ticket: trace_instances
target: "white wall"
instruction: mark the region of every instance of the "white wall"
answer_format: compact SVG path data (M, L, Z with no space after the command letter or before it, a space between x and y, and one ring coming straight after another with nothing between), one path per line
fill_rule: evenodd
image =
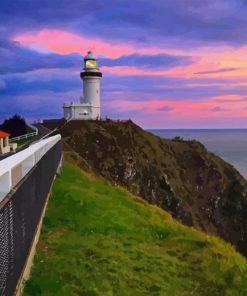
M67 120L73 119L76 120L83 120L94 119L100 118L100 107L94 107L84 104L86 105L80 104L72 104L69 106L64 107L64 118Z
M87 103L94 107L100 107L100 82L101 78L99 77L84 77L83 80L83 98L81 99L81 103Z
M29 172L32 168L55 144L61 140L61 135L57 135L52 137L42 140L31 145L27 148L8 157L0 161L0 202L4 198L17 183ZM15 172L18 167L18 174Z

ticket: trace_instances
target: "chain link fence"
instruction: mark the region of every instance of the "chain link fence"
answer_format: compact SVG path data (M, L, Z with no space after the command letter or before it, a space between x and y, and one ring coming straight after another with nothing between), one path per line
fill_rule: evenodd
M18 282L24 269L40 218L59 164L61 159L61 144L60 141L50 149L32 169L21 181L4 199L0 204L0 296L10 296L14 295Z

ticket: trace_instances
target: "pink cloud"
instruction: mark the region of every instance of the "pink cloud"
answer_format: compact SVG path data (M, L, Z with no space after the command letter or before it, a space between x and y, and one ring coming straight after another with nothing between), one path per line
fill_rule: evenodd
M61 54L79 53L84 55L88 50L92 48L97 55L102 55L108 57L115 58L124 55L132 53L135 49L131 46L126 44L116 43L111 43L103 40L99 38L91 38L74 34L69 32L58 30L43 30L34 34L23 34L15 36L14 40L29 48L35 49L39 51L47 50Z
M118 43L98 38L92 38L75 34L70 32L59 30L50 30L46 29L32 34L23 34L15 36L14 40L21 43L24 46L40 51L49 51L61 54L79 53L83 55L92 47L96 54L111 58L116 58L122 55L126 55L134 53L145 54L157 54L164 53L174 55L190 56L194 59L194 63L184 66L179 66L171 69L163 70L156 70L151 73L143 71L135 67L112 67L110 68L104 67L104 71L108 73L124 75L157 75L188 78L201 77L199 73L205 73L202 78L219 78L223 77L227 79L237 78L242 78L247 76L247 70L246 47L234 48L225 46L211 47L203 47L195 50L191 49L177 49L153 47L141 48L132 44L118 42ZM231 71L219 72L218 69L230 69L231 67L237 70Z
M116 100L114 100L114 105L110 102L106 103L105 105L107 109L112 111L111 113L117 112L120 110L125 114L132 110L140 110L133 117L134 121L140 122L146 126L162 126L161 123L163 123L163 127L168 123L170 128L174 122L174 126L180 125L186 127L184 124L188 124L187 127L198 122L205 124L213 125L218 122L218 124L232 120L232 118L236 118L236 122L243 121L245 120L247 111L243 107L233 108L228 108L226 105L222 107L217 106L211 98L207 98L204 102L188 101L179 101L163 100L159 99L151 101Z
M109 41L98 38L91 38L74 34L69 32L58 30L40 30L42 31L31 34L22 34L14 37L14 41L19 42L22 46L43 52L54 52L60 54L65 54L78 53L84 55L89 49L93 49L96 55L114 58L135 53L152 55L159 54L167 54L176 55L176 51L173 53L170 49L169 53L161 48L149 47L151 48L142 48L126 43L113 43ZM124 75L167 75L176 76L176 71L174 72L165 70L145 71L136 67L116 66L118 67L102 67L105 73ZM176 68L181 69L181 66Z
M153 112L147 108L142 110L142 113L138 112L134 115L132 119L139 124L144 127L149 128L175 128L179 127L188 128L220 128L224 127L232 128L246 125L246 120L247 110L243 110L237 117L236 113L229 114L230 112L222 110L218 112L213 112L209 109L205 110L194 108L188 111L189 110L174 109L168 112Z

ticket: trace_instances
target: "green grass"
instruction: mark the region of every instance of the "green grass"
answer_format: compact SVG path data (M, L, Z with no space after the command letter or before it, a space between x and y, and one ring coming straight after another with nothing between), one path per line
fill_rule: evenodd
M17 143L18 145L18 147L23 145L26 144L26 143L31 141L35 136L31 136L31 137L26 138L14 141L14 143Z
M209 296L226 295L247 295L246 260L228 244L215 237L211 237L184 226L175 221L169 214L154 206L149 205L141 199L130 194L121 188L113 187L87 175L78 169L70 165L65 165L63 172L55 181L45 217L42 231L30 278L26 284L24 295L34 296L39 295L57 295L61 296L78 295L83 296L108 295L132 295L136 296L153 295L205 295Z

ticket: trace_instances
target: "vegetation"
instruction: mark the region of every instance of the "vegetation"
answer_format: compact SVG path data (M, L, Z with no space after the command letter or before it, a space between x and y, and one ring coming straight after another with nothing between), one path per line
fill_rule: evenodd
M230 165L215 155L211 153L200 143L194 140L188 141L162 139L142 129L131 121L119 122L109 120L105 121L84 121L75 120L63 125L60 129L63 140L64 153L76 153L78 166L85 170L92 170L97 174L110 182L124 187L132 193L162 208L184 224L220 237L234 245L238 251L247 257L247 198L247 181Z
M10 133L11 137L16 137L27 133L27 128L26 124L25 119L20 116L16 114L10 118L5 120L0 126L0 130Z
M132 295L136 296L153 295L232 295L247 295L247 261L228 244L219 239L207 235L180 224L167 213L158 207L150 205L142 199L132 195L123 189L109 185L81 171L76 167L66 164L62 173L55 181L45 217L30 279L26 282L24 296L75 295L85 296L102 295Z
M28 143L32 141L35 136L31 136L31 137L24 138L19 140L15 140L15 143L19 144L18 145L18 147Z

